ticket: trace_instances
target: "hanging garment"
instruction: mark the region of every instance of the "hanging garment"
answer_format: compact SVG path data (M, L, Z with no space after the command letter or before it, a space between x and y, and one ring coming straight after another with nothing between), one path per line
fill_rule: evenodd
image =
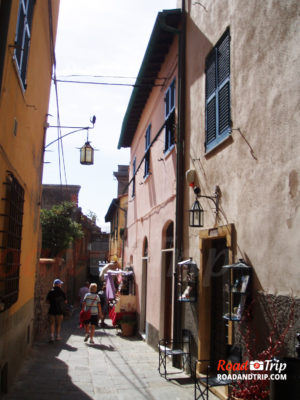
M108 300L112 300L115 298L115 294L116 292L113 277L111 273L109 272L107 273L106 290L106 296Z

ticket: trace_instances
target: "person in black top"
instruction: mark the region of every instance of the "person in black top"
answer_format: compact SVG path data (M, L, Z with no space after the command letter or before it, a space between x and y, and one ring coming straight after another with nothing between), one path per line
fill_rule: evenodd
M107 314L108 308L108 303L106 295L106 283L104 280L103 284L101 281L100 284L100 290L98 293L100 300L102 312L101 323L100 327L105 328L108 326L105 323L105 318Z
M61 340L60 332L61 330L61 325L63 318L63 309L64 303L67 303L66 296L61 287L63 283L60 279L55 279L53 283L53 288L48 292L46 300L50 305L48 313L49 317L50 329L50 338L49 342L52 343L54 342L55 334L56 329L56 340Z

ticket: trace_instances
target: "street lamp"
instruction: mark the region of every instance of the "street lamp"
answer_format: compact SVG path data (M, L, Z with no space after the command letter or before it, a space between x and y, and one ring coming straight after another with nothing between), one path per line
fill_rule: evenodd
M200 204L198 200L196 199L191 208L189 211L189 226L192 227L203 227L203 209Z
M85 141L87 142L80 148L80 163L83 165L92 165L94 162L94 150L89 141Z
M46 123L45 128L50 128L71 129L76 129L63 135L51 142L46 145L44 149L48 148L51 145L67 136L80 131L85 130L87 131L87 139L85 143L80 149L80 163L83 165L93 165L94 163L94 149L90 144L90 142L88 138L89 130L94 128L94 125L96 121L96 116L93 116L90 120L91 124L92 122L92 127L84 127L62 126L50 126L50 125Z
M193 189L196 196L196 199L191 208L189 211L190 215L189 224L190 227L202 227L204 226L203 215L204 210L198 200L198 198L205 198L213 201L215 205L215 212L218 217L219 207L219 202L221 194L219 186L217 186L216 185L214 194L211 196L202 195L200 187L196 186L193 186Z

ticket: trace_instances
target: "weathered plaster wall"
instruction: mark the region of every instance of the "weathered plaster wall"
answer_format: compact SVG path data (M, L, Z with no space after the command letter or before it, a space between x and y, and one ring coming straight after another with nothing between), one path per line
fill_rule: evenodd
M300 10L299 2L295 0L280 1L276 0L258 1L234 0L214 1L203 0L200 6L191 1L187 1L187 79L186 98L187 112L186 169L194 168L203 194L213 195L214 185L219 185L222 193L219 225L234 224L237 234L235 258L244 257L253 265L257 279L256 286L271 293L300 295L299 279L300 273L298 265L300 254L298 225L300 221L300 200L299 183L300 175L299 90L300 50L299 46L300 28L299 22ZM232 134L228 140L209 154L205 154L205 58L227 28L230 28L231 42L230 46L231 60L231 102ZM198 230L186 228L185 249L199 260ZM205 229L215 225L212 202L201 200L205 210ZM185 188L185 203L187 210L194 199L192 190Z

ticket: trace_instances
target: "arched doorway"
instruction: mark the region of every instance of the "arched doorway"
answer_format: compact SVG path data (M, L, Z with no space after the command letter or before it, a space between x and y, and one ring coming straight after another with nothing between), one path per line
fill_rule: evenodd
M147 280L148 258L148 241L146 237L145 236L143 244L142 261L142 266L141 287L141 307L140 320L139 329L142 336L146 339L147 337L147 303Z
M162 310L163 318L162 322L163 326L162 333L164 338L170 340L172 337L172 320L173 290L172 291L173 286L174 256L174 223L171 221L166 224L163 230L162 251Z

